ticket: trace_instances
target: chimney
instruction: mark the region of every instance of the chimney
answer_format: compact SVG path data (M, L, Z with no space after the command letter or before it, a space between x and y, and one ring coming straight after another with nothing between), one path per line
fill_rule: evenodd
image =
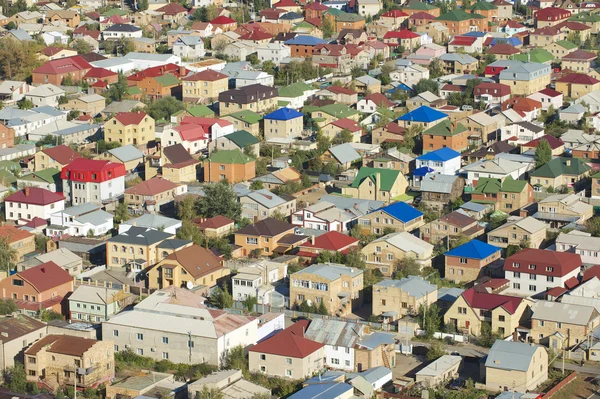
M43 267L40 269L42 273L45 273L45 267Z
M24 193L25 191L25 196L28 197L30 193L30 189L29 187L25 187Z
M315 243L315 235L312 235L311 238L311 243L314 247Z
M358 208L358 204L356 203L354 203L353 207L356 211Z

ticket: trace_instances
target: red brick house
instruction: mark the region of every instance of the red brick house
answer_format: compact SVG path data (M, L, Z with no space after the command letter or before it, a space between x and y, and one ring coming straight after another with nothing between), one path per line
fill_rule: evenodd
M63 58L49 61L32 71L32 84L46 84L61 85L64 79L70 76L73 82L77 82L82 81L87 73L94 67L78 55L73 57Z
M358 248L358 240L345 234L335 231L330 231L318 237L312 236L311 240L301 245L300 246L297 255L306 260L313 260L318 257L319 253L326 252L330 252L334 253L339 252L344 254L353 248Z

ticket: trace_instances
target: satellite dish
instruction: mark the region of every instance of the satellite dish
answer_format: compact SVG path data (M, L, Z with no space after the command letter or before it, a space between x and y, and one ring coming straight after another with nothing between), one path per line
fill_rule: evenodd
M306 301L308 306L312 306L312 301L309 299Z
M186 284L186 288L190 290L193 289L194 286L192 282L190 281L189 280Z

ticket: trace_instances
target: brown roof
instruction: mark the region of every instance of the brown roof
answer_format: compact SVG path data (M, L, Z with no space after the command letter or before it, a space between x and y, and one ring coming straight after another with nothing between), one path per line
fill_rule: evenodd
M17 273L13 276L18 276L32 285L40 293L73 281L73 277L70 274L55 263L51 261Z
M188 152L181 144L176 144L171 146L165 147L163 150L165 156L168 160L171 165L175 167L182 166L197 162Z
M8 342L33 332L46 327L46 324L39 321L28 316L23 315L19 315L15 317L5 317L0 320L0 341L4 343Z
M233 220L221 215L217 215L217 216L207 219L196 225L202 230L207 229L215 229L226 226L235 222Z
M25 351L25 354L30 355L35 355L43 349L45 348L47 352L67 355L70 356L81 357L99 341L92 339L84 338L75 336L57 335L48 335L35 343L30 348Z
M219 258L209 250L194 244L195 245L190 246L174 252L165 259L167 261L174 261L181 265L190 275L196 279L209 274L223 267L222 266Z
M44 149L41 151L62 165L66 165L78 158L82 157L81 155L69 147L65 145L60 145L58 146Z
M9 243L13 243L19 241L35 236L27 231L18 229L11 225L6 225L4 226L0 226L0 238L7 238Z
M167 191L175 189L180 186L170 181L159 176L140 183L124 191L127 194L133 194L138 195L153 196Z
M289 231L295 228L292 224L285 222L272 218L267 218L263 220L251 225L249 225L237 231L236 234L248 235L253 236L267 236L272 237Z
M205 70L183 78L184 81L213 81L225 79L229 79L228 75L209 69Z
M459 212L454 211L441 218L442 221L446 222L455 226L464 228L476 222L476 220Z

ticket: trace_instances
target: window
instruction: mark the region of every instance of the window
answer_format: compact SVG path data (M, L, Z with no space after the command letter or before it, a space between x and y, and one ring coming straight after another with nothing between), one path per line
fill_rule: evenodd
M459 260L461 264L466 264L467 262L467 258L460 258L460 260Z
M504 322L505 320L505 316L503 315L499 315L499 320L500 322Z
M119 335L119 334L118 330L114 329L116 330L113 330L113 336L118 337Z
M169 342L169 341L168 337L162 337L162 343L164 344L168 344Z
M335 358L331 358L331 363L335 365L339 365L340 364L339 359Z
M513 283L513 289L521 290L520 289L520 283Z
M543 327L545 324L546 323L542 320L540 320L539 323L540 327Z
M247 237L246 240L247 244L254 245L258 245L258 239L254 237Z
M266 366L260 366L260 371L262 372L266 372Z
M515 278L520 278L520 272L513 272L514 279Z
M265 354L261 354L260 356L260 360L264 360L262 361L266 360L266 355Z
M292 370L286 369L286 373L285 371L286 377L291 377L292 375Z
M169 356L167 352L162 352L162 359L168 360L169 358Z
M17 279L13 279L12 281L12 285L15 286L23 286L24 284L23 285L23 280Z
M350 361L348 360L345 361L345 366L348 367L350 367Z
M139 340L143 340L143 335L142 333L138 333L137 335L137 339Z
M554 282L554 277L552 276L547 276L547 282Z
M562 327L562 323L558 322L556 322L556 327L557 329L561 329Z
M292 359L290 358L286 358L286 364L292 364Z
M531 274L529 275L530 279L531 280L536 280L536 276L535 274Z

